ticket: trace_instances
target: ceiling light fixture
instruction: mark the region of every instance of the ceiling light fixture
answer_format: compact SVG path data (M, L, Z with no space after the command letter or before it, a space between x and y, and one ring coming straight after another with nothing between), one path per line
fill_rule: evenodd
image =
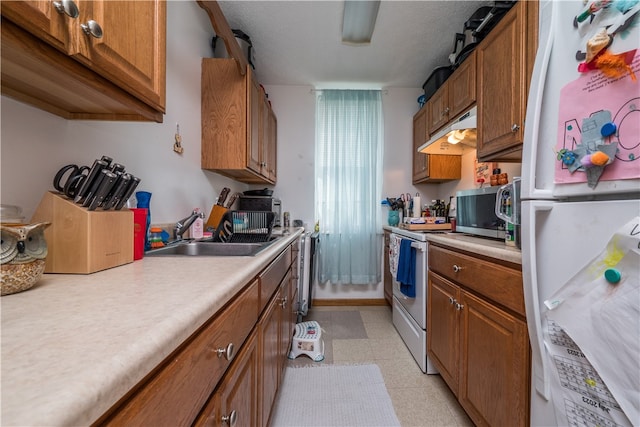
M342 43L355 45L370 44L380 4L380 0L344 0L344 7L343 18L342 39Z

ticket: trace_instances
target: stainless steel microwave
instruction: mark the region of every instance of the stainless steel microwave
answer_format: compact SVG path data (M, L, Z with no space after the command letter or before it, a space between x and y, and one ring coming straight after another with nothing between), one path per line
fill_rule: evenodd
M461 190L456 193L456 231L481 236L499 239L504 239L505 235L505 222L496 215L495 210L497 194L501 186L493 186L476 189L468 190Z

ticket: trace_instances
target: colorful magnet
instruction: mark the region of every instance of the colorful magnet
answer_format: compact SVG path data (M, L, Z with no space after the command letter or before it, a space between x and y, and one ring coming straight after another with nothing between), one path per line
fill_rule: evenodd
M607 281L608 282L612 284L617 284L621 279L621 274L617 269L609 268L611 269L607 269L604 273L604 276Z
M609 159L608 155L601 151L596 151L598 152L594 152L590 157L590 160L593 165L600 166L604 166L608 163Z
M611 122L604 124L601 129L601 134L603 137L607 137L615 134L617 130L615 123Z
M580 159L580 163L583 167L588 168L589 168L595 165L594 164L592 161L592 156L589 154L587 154Z

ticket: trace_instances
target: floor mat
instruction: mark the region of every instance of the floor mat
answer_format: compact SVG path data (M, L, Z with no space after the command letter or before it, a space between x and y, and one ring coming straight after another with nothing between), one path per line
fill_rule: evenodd
M273 427L290 427L315 426L321 427L368 426L400 426L378 365L320 365L308 367L286 367L284 379L271 421Z

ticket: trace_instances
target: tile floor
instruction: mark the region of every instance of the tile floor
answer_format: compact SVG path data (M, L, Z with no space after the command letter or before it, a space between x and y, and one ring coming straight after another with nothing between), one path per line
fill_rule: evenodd
M318 306L311 309L305 321L316 320L322 328L325 347L325 359L321 362L315 362L303 355L286 363L293 365L313 364L318 363L331 364L376 363L380 368L397 415L403 427L442 426L473 426L472 422L457 402L453 394L439 375L427 375L423 374L396 331L392 323L391 307L385 306L333 307Z

